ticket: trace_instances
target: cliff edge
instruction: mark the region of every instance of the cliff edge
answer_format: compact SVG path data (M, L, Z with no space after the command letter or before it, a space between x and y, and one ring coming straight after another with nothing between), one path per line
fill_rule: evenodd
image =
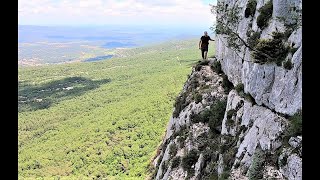
M216 57L205 61L200 61L194 66L190 75L181 92L177 98L172 116L169 121L164 139L153 162L154 172L152 179L233 179L237 180L254 179L282 179L297 180L302 179L302 45L302 29L301 18L302 0L285 1L281 0L218 0L218 4L212 9L217 13L216 40Z

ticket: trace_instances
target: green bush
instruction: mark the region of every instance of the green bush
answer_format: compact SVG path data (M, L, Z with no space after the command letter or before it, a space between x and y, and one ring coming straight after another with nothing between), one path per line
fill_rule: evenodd
M240 83L235 86L235 90L236 90L238 94L242 92L244 92L244 84L242 83Z
M196 89L198 86L199 88L199 84L200 85L196 76L194 76L190 81L190 85L188 89L189 92Z
M195 114L193 111L190 115L190 119L192 123L196 123L203 122L205 120L202 116L202 114L198 113L200 114Z
M173 113L173 117L178 117L180 113L180 112L190 103L186 101L187 95L186 93L183 93L179 95L176 99L174 106L175 108Z
M287 137L298 136L302 135L302 110L299 110L297 113L290 117L289 118L290 123L288 128L285 134L286 134Z
M208 123L209 121L209 126L213 129L220 124L221 124L226 106L226 101L224 100L220 101L218 101L211 105L210 108L211 109L206 109L198 114L194 114L194 112L191 113L190 118L191 122L193 123L197 123L201 122L204 123Z
M253 17L255 13L257 4L256 0L249 0L246 7L245 12L245 18L249 18L247 17L251 16Z
M224 87L224 91L227 95L231 90L232 88L233 90L233 84L229 81L227 76L224 74L222 76L223 79L222 84L223 89Z
M244 133L248 128L244 125L241 125L239 131Z
M212 171L209 177L210 180L219 180L217 171L213 171L213 173Z
M219 61L215 61L211 66L211 69L218 74L222 73L221 64Z
M294 30L290 28L286 28L285 33L284 31L284 36L288 39L292 33L293 31Z
M255 47L255 51L253 51L252 56L256 61L254 62L263 63L269 63L274 62L279 66L281 66L281 64L285 59L289 51L290 47L284 45L283 40L284 42L285 38L284 33L278 32L273 32L272 35L272 39L265 39L259 40L258 44Z
M173 158L171 166L172 169L178 167L180 164L181 160L179 156L178 156L174 158Z
M293 67L293 65L291 61L289 60L288 60L284 62L283 67L288 70L291 70Z
M198 93L197 92L194 96L195 103L197 104L202 101L202 95Z
M198 145L198 150L202 152L207 148L209 143L211 142L207 134L208 133L203 133L197 137L196 141ZM211 150L207 150L205 152L209 151ZM204 155L205 157L205 154Z
M178 148L177 147L175 143L172 143L169 147L169 154L171 158L174 157L177 153Z
M186 136L187 132L187 126L186 125L182 125L182 127L181 125L179 130L174 132L172 135L173 139L174 138L178 136Z
M257 24L260 29L265 29L263 28L267 27L269 21L272 16L273 8L273 4L272 0L269 0L267 3L258 10L260 14L259 15L257 18Z
M286 165L287 164L287 160L288 156L286 155L285 154L281 160L279 160L279 166L282 167Z
M235 122L235 121L231 119L227 119L226 122L226 126L229 127L233 126Z
M252 103L252 105L255 105L256 104L255 100L251 95L250 93L245 93L244 96L245 100L246 100Z
M230 135L224 135L223 138L225 141L225 142L220 144L219 149L220 154L229 154L225 152L230 152L234 149L231 147L235 147L238 139L236 138L238 137L234 137ZM231 154L233 153L228 153Z
M196 72L197 71L200 71L202 67L202 65L197 64L195 67Z
M189 174L193 174L195 169L191 168L197 161L199 157L198 152L199 151L195 149L191 149L193 150L189 150L191 151L185 155L182 159L182 168L189 173L188 174L189 177Z
M261 149L262 148L258 147L255 152L253 156L253 158L252 163L248 171L248 176L250 180L261 179L263 178L263 170L265 159L265 155Z
M171 137L175 138L175 137L179 136L177 140L179 144L179 145L180 148L184 147L185 139L186 139L188 134L187 127L188 126L184 125L180 127L179 131L175 131L172 135Z
M169 161L163 161L161 168L162 169L162 173L160 177L161 179L163 177L166 172L168 168L169 163L167 162Z
M244 101L242 100L240 100L237 104L235 108L236 112L237 111L244 105ZM242 91L240 91L239 95L242 97L244 97L244 92Z
M247 41L248 45L252 48L255 48L256 46L259 42L260 36L260 32L254 32L251 34L250 32L250 36L249 36Z
M231 143L228 145L224 147L228 149L226 150L224 154L223 152L223 157L224 171L230 171L235 160L237 151L236 142L237 144L237 138L232 137L234 138L231 139Z
M233 109L230 109L227 113L227 119L231 119L233 115L234 116L237 112L237 111Z
M212 132L214 132L214 130L216 127L221 125L224 115L227 103L227 101L225 100L215 102L212 106L211 104L210 110L210 114L206 117L208 117L209 126Z
M205 82L207 82L211 80L211 78L207 76L204 77ZM202 85L202 87L205 86L207 86L208 89L209 85Z
M163 172L165 172L167 170L168 166L168 161L163 161L162 166L161 167Z
M290 53L291 51L292 55L299 49L297 48L292 47L291 49L290 47Z
M163 152L159 157L157 163L157 168L159 166L163 158Z
M214 29L216 34L223 34L224 32L224 28L222 23L218 21L215 27L215 29Z
M240 141L241 144L244 139L244 136L239 139Z
M177 140L179 144L179 147L182 148L186 145L185 144L186 136L179 136Z
M228 179L230 175L230 170L226 170L222 172L219 178L219 180L228 180Z

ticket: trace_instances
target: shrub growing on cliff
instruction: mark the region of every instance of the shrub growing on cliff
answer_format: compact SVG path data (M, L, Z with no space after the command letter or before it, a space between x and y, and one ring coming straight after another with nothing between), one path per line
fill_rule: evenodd
M242 91L243 94L244 90L244 84L242 83L240 83L236 85L235 88L235 89L239 95Z
M248 171L248 176L250 180L261 179L263 178L263 170L265 158L265 156L263 152L260 147L257 147L257 148L253 156L252 164L251 165Z
M202 67L202 65L197 64L195 67L195 71L200 71Z
M175 117L175 118L179 116L180 113L188 104L187 100L186 102L187 94L185 93L183 93L179 95L176 99L174 106L175 108L173 113L173 117Z
M223 171L218 179L219 180L228 180L228 179L230 175L230 170L227 170Z
M233 90L233 85L228 79L227 75L223 74L222 77L223 78L222 85L223 89L224 87L224 91L227 95L229 93L232 88Z
M196 89L198 86L199 88L199 82L197 77L195 75L190 81L190 87L189 85L188 92L189 92Z
M177 149L178 150L176 145L177 144L173 143L169 146L169 152L170 158L174 157L177 153Z
M284 155L281 160L280 158L279 161L279 166L282 167L286 165L287 163L287 159L288 157L285 153Z
M196 93L194 96L195 103L197 104L202 101L202 95L200 93Z
M284 33L278 32L273 32L272 35L272 39L264 39L260 40L258 44L255 47L255 52L254 50L252 54L253 58L257 61L254 62L263 63L274 62L279 66L281 66L282 61L284 61L289 51L290 47L284 45L283 40L284 42L285 38Z
M290 53L291 51L292 55L299 49L297 48L292 47L291 49L290 47Z
M224 141L224 143L221 143L219 146L219 150L220 154L223 154L227 152L227 151L231 151L232 150L231 148L236 146L238 139L238 137L234 137L230 135L225 135L222 137Z
M237 111L234 109L230 109L227 113L226 126L229 127L233 125L234 124L234 120L232 118L235 114L236 116Z
M294 136L298 136L302 135L302 110L299 110L297 113L290 117L289 118L290 123L288 128L286 132L287 133L285 133L288 138Z
M160 178L164 178L163 177L166 172L168 168L169 163L167 162L169 161L163 161L162 166L161 164L162 173L160 177Z
M256 46L259 42L260 36L260 32L254 32L249 34L251 35L249 36L247 41L249 46L252 48L255 48Z
M209 123L210 128L214 129L215 127L219 125L219 123L221 124L226 106L226 100L220 100L222 101L217 101L213 104L210 107L210 109L206 109L198 114L196 114L193 112L191 113L190 118L191 122L194 123L198 123L200 122L205 123Z
M218 1L217 6L212 6L211 12L215 14L218 14L216 21L216 25L210 28L210 29L215 31L217 35L218 34L222 34L227 35L226 38L227 42L226 46L233 49L234 50L240 52L240 49L242 45L243 45L241 41L239 41L239 36L235 31L236 27L239 23L241 21L241 17L240 12L242 11L242 7L238 7L237 5L230 5L229 9L228 7L228 3L227 5L226 2L221 1L223 2Z
M230 172L231 169L236 157L236 155L238 148L236 146L237 139L235 138L234 137L232 141L232 145L229 145L229 146L225 153L223 153L223 157L224 171L225 172ZM226 180L229 175L229 173L227 173L225 178Z
M218 74L222 73L221 65L220 61L216 61L211 65L211 69Z
M237 112L236 110L232 109L230 109L227 113L227 119L231 119Z
M171 137L176 138L174 137L180 136L177 139L178 143L180 148L184 147L185 139L187 138L188 132L187 127L188 126L184 125L182 126L181 126L179 130L174 132Z
M184 123L184 125L180 126L180 129L175 131L172 135L173 139L174 138L178 136L182 137L180 136L186 136L187 132L187 127Z
M194 173L194 169L192 167L197 161L199 157L198 152L196 149L193 149L185 155L182 159L182 168L186 171L188 172L188 176L189 176Z
M257 18L257 24L260 29L265 29L263 28L267 27L269 21L272 16L273 8L273 4L272 0L269 0L267 3L258 10L260 14L259 15Z
M288 60L283 63L283 67L288 70L291 70L293 66L292 62L289 60Z
M197 114L196 115L193 111L190 115L190 119L192 123L195 123L204 122L205 119L204 119L202 114L201 113Z
M256 104L255 100L251 95L250 93L245 93L244 96L245 100L246 100L252 103L252 105L255 105Z
M163 153L161 154L160 155L158 159L156 167L157 166L158 168L161 162L163 157Z
M209 125L211 132L215 132L215 129L216 127L221 125L224 115L226 107L227 101L225 100L215 102L212 106L211 104L210 113L208 119Z
M180 164L181 160L179 156L178 156L174 158L173 158L171 166L172 169L178 167Z
M255 13L257 4L256 0L249 0L246 7L245 12L245 16L247 19L250 15L251 16L253 17Z
M179 145L180 148L183 148L185 145L186 136L179 136L177 139L177 141Z

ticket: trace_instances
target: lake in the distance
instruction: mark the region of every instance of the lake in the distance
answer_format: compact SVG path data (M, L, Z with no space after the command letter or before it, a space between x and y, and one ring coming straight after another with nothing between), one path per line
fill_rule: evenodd
M104 56L98 56L93 58L89 58L83 61L86 62L91 62L104 60L109 59L113 57L113 55L108 55Z

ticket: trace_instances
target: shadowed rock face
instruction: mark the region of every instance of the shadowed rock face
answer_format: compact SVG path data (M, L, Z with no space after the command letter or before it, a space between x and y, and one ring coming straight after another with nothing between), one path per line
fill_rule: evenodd
M252 55L252 50L242 45L237 52L228 46L227 35L223 34L217 34L216 43L216 58L212 58L209 62L199 62L193 69L178 98L173 115L169 121L166 133L161 148L154 161L155 169L153 179L215 179L219 178L224 179L244 180L253 179L281 179L298 180L302 179L302 146L301 117L298 112L302 109L302 26L298 27L289 31L286 23L292 23L295 9L301 9L302 0L285 1L273 0L272 16L265 28L261 29L257 26L257 19L260 14L259 9L265 5L268 1L257 0L256 11L253 16L244 17L247 4L250 0L235 1L231 0L217 1L227 3L229 9L235 5L240 7L239 15L241 20L234 27L234 31L238 33L240 37L247 41L247 31L260 32L260 39L270 39L272 32L277 31L286 33L286 37L283 41L284 46L290 46L290 50L284 60L292 63L291 68L287 68L282 64L278 65L274 62L256 63ZM221 63L222 74L217 74L211 65ZM232 91L226 91L226 86L228 80L233 84ZM281 17L286 21L281 21L276 17ZM177 147L173 154L172 147ZM173 162L177 164L172 167ZM224 74L228 77L223 78Z

